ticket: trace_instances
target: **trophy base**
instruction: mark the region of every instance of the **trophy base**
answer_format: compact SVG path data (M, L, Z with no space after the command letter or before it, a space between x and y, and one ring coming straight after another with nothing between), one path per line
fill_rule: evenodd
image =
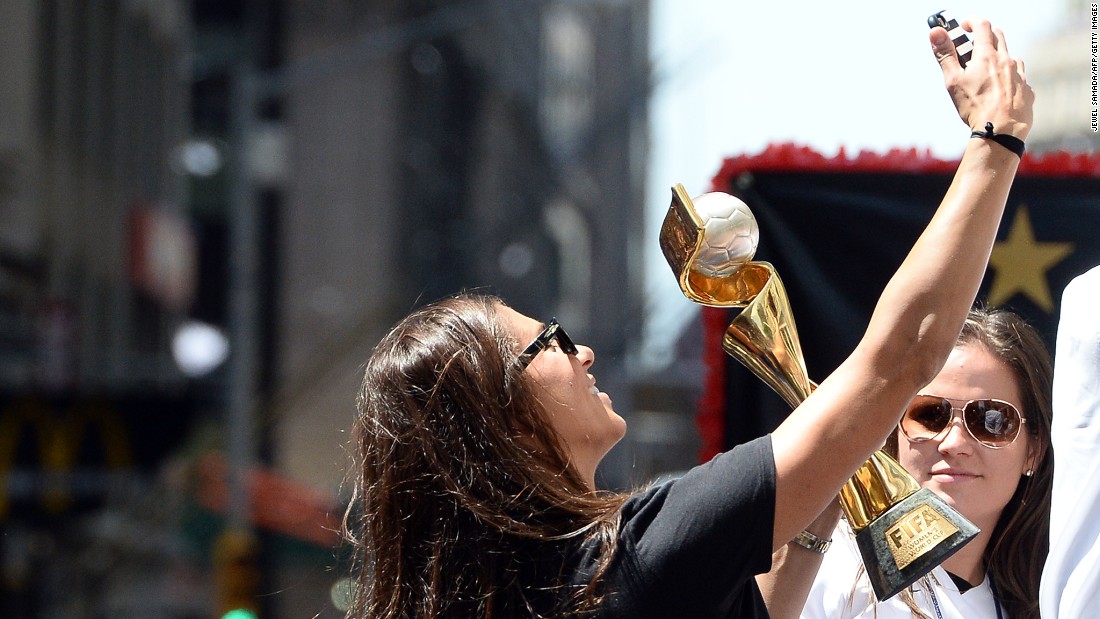
M944 503L942 499L930 490L922 488L891 507L855 535L870 582L878 600L883 601L893 596L933 569L956 552L979 532L978 528Z

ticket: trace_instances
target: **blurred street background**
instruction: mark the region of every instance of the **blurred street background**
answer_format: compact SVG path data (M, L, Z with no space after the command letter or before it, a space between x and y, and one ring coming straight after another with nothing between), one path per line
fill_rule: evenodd
M926 48L923 19L943 6L889 9L861 1L867 24L895 20L913 28L889 34L877 47L904 39L921 65L894 84L886 72L868 72L878 91L826 97L812 78L839 45L826 16L804 15L797 28L782 21L782 6L749 16L741 3L604 0L0 0L0 618L233 617L343 617L347 591L339 526L348 491L343 481L360 367L385 330L415 306L463 289L488 289L537 319L555 316L598 355L593 371L631 427L599 472L602 486L622 489L695 464L699 445L693 418L703 374L697 309L681 298L657 251L656 227L676 181L701 194L724 157L790 139L819 149L917 147L947 158L958 156L967 136L957 120L941 140L909 111L933 94L945 126L953 114ZM1098 140L1090 125L1089 4L1075 1L1052 3L1039 14L1023 1L966 3L1029 25L1020 47L1041 104L1029 149L1094 152ZM801 96L803 116L774 117L747 105L773 107ZM802 65L787 67L771 46L791 48L796 29ZM828 97L854 110L850 120L828 110ZM828 132L863 124L849 141ZM738 66L767 69L767 75L737 75ZM714 74L717 52L729 68Z

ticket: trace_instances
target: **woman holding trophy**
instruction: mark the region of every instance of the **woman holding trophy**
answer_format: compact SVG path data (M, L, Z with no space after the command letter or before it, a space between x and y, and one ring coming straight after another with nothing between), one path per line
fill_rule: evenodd
M347 525L358 552L351 617L513 617L517 616L684 617L768 617L754 574L768 571L773 551L789 544L830 504L845 481L888 437L909 401L933 379L950 354L982 278L1020 156L1003 144L1023 143L1031 126L1033 96L1020 63L1009 57L1002 35L983 22L974 25L974 57L964 72L943 29L933 31L932 46L944 70L947 88L965 124L984 133L969 142L957 173L938 211L882 294L863 339L852 354L774 433L737 447L673 480L629 495L600 492L594 486L595 466L626 430L609 397L595 387L593 350L573 342L555 319L544 323L521 315L494 298L465 294L430 305L405 318L378 344L367 363L353 433L358 459Z

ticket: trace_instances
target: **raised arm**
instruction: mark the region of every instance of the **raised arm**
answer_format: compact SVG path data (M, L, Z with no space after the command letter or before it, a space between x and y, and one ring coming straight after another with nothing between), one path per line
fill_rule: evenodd
M774 431L772 438L777 476L773 548L781 548L820 514L857 467L881 446L914 393L933 378L948 357L981 282L1020 157L992 139L970 139L955 177L937 212L881 295L864 337L847 360ZM974 56L965 70L960 67L952 45L942 27L930 31L931 44L944 73L945 83L963 121L973 130L982 130L991 122L995 133L1025 139L1031 126L1033 94L1026 82L1022 63L1010 58L1003 34L984 20L964 25L973 32Z

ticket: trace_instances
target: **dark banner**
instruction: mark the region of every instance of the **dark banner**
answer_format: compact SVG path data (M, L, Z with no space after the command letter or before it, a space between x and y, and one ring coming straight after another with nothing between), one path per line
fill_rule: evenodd
M811 379L821 381L853 350L865 329L881 291L931 217L948 188L958 163L907 152L828 158L807 149L787 145L771 147L759 156L727 159L713 187L738 196L748 204L759 222L760 242L756 259L773 263L787 287ZM978 302L1015 310L1039 329L1053 348L1062 288L1075 276L1100 262L1100 158L1059 153L1037 158L1026 156L1013 187ZM771 431L789 413L789 407L738 363L724 356L709 364L710 376L699 414L706 452L721 450ZM704 313L707 349L718 348L722 332L736 311L707 308Z

